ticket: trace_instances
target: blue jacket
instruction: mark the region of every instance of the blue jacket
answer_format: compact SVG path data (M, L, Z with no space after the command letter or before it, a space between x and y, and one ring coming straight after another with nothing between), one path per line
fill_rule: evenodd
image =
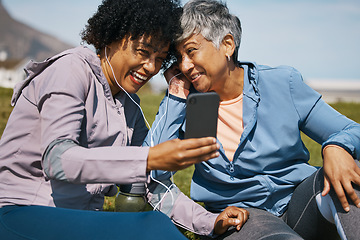
M298 184L314 172L316 168L308 164L310 155L301 139L300 132L304 133L324 147L329 144L335 144L345 148L355 159L360 159L360 125L337 112L322 100L320 95L304 83L299 72L293 68L284 66L274 68L266 66L258 66L254 63L240 63L245 71L243 95L243 118L244 130L232 162L228 160L221 145L219 157L196 165L191 186L191 198L196 201L204 202L207 209L213 212L221 211L230 205L241 207L254 207L264 209L278 216L284 212L295 188ZM155 144L171 139L183 136L185 128L185 100L170 95L165 97L160 105L159 111L152 128L152 135L148 135L146 142L148 145L152 136ZM169 173L158 171L154 174L160 179L169 177Z

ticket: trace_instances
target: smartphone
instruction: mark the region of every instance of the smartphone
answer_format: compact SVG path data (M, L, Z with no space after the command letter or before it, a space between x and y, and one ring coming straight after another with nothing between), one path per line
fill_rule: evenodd
M218 112L220 98L216 92L209 92L205 93L193 93L189 95L187 99L186 114L185 137L186 139L191 138L212 137L216 137L217 130Z

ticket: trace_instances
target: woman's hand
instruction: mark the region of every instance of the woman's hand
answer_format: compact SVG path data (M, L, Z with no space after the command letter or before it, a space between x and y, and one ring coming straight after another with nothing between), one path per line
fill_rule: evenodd
M218 153L219 146L216 142L216 139L212 137L205 137L207 138L187 139L183 140L177 139L170 140L162 143L150 148L147 161L147 171L155 170L159 170L174 171L183 169L188 167L193 164L208 160L219 156L219 151Z
M225 233L230 226L234 226L239 231L243 225L248 219L249 217L249 213L247 210L232 206L228 206L223 212L222 211L216 219L214 226L214 234L220 235L221 234Z
M355 161L349 153L342 148L334 145L329 145L324 148L323 152L324 162L324 188L322 194L324 196L329 193L331 186L332 186L336 193L339 199L344 210L348 212L350 210L348 202L346 196L348 196L357 207L360 207L360 200L353 188L352 183L360 186L360 168L356 165Z
M167 69L164 73L165 78L169 85L169 93L178 97L183 98L185 99L188 95L191 84L189 80L182 74L178 67L176 63L171 66L171 67Z

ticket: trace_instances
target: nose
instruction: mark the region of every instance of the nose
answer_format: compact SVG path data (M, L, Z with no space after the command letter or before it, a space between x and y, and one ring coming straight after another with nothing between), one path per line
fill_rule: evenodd
M184 55L186 56L183 56L180 64L179 65L180 70L184 73L189 72L194 66L193 62L191 60L188 56Z
M148 74L153 74L155 73L157 68L156 65L156 60L152 58L149 58L144 64L143 66L145 70Z

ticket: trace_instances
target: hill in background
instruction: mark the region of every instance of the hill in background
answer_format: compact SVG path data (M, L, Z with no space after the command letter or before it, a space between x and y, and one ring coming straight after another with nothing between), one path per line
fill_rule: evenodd
M43 33L31 27L12 18L8 12L4 7L1 0L0 1L0 53L5 54L7 59L24 59L28 58L40 61L45 59L66 49L73 47L69 44L63 42L54 37Z

